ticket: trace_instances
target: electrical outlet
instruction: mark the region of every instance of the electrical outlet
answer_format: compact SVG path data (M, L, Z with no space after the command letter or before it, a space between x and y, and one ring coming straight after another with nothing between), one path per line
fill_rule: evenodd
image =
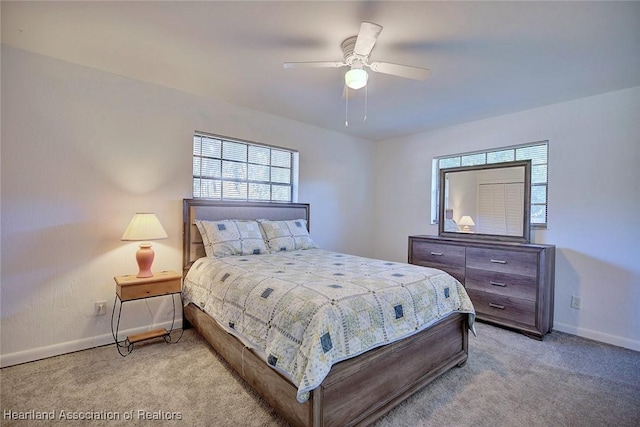
M571 307L575 309L580 309L581 307L581 298L578 296L573 295L571 298Z
M106 301L96 301L95 304L95 315L98 316L105 315L106 313Z

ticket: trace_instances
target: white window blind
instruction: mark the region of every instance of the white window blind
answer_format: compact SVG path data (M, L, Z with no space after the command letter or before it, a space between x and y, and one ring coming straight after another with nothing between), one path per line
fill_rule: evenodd
M196 132L193 138L193 197L226 200L295 202L297 198L298 152L293 150Z
M543 227L547 225L548 159L548 141L540 141L532 143L498 148L482 151L464 153L437 157L433 159L432 168L432 187L431 191L432 201L431 219L434 224L438 222L438 211L439 199L438 194L440 169L454 167L479 165L522 160L531 160L532 165L531 174L531 226Z

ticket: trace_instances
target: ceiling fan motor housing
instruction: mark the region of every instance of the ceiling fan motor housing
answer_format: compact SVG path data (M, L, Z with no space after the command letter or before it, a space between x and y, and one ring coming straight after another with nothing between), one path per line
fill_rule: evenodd
M353 36L344 40L341 45L343 52L345 63L350 66L352 65L355 59L357 59L364 64L366 64L366 60L367 58L360 55L356 55L354 51L357 38L357 36Z

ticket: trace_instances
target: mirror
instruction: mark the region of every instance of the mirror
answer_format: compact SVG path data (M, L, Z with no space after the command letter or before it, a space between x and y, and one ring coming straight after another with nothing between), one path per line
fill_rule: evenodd
M531 160L518 161L441 169L439 179L439 216L438 227L440 236L469 239L485 239L520 242L529 242L530 230Z

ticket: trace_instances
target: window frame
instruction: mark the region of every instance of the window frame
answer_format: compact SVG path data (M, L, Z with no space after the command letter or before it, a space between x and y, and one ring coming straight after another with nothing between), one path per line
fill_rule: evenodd
M298 201L298 179L299 157L298 151L293 149L199 131L194 131L192 141L192 198L197 199L209 199L229 201L275 203L294 203ZM268 163L251 161L250 156L251 147L268 150ZM244 196L225 196L225 184L234 183L247 186L243 190ZM219 154L212 153L204 154L202 142L205 138L214 140L220 143ZM232 147L231 143L244 146L244 159L229 157L224 146ZM268 167L268 179L251 179L248 172L253 167ZM269 185L268 197L251 197L250 185ZM274 164L273 151L283 152L289 155L289 166ZM214 175L203 173L203 165L206 161L219 163L219 171ZM225 176L225 166L232 167L237 167L244 172L244 177ZM274 169L288 171L288 182L282 182L273 176ZM274 187L289 187L286 197L274 197ZM212 185L219 185L219 189L215 191L220 196L206 192L204 181L210 181ZM199 145L199 153L197 147L199 137Z
M533 167L543 165L546 167L545 173L546 177L545 182L536 182L532 176L531 184L530 199L531 212L534 206L544 206L544 222L533 222L530 211L530 224L532 228L538 228L542 229L547 228L548 222L548 196L549 178L548 174L549 156L549 140L542 140L533 142L481 150L438 156L434 157L432 161L431 212L431 225L438 225L439 201L440 161L447 160L459 159L457 166L462 166L462 158L472 156L484 156L484 162L480 163L473 163L472 165L477 165L498 163L505 160L487 161L487 154L510 151L514 152L512 161L525 160L528 158L518 158L517 150L545 145L546 162L542 163L532 163L532 172ZM544 203L539 202L533 203L534 191L534 187L544 187Z

